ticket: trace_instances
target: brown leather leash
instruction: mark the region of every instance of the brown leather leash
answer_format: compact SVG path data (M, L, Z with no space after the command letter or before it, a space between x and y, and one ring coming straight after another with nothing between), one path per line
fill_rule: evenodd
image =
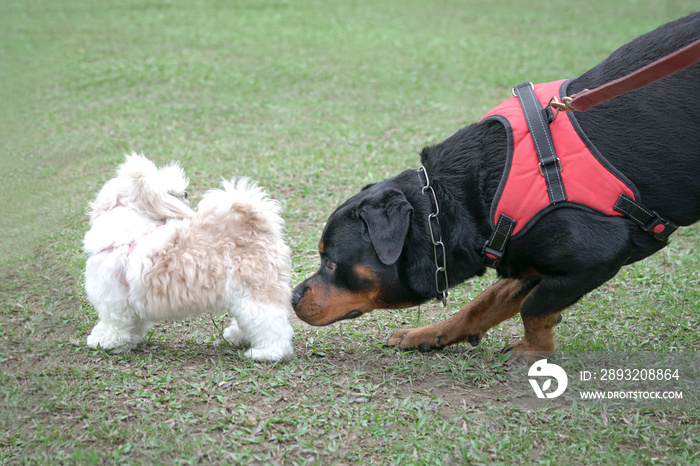
M601 103L623 94L643 87L700 61L700 38L694 42L673 53L653 62L626 76L619 78L592 90L586 89L572 96L563 97L561 102L554 101L549 104L556 110L563 111L574 111L583 112Z

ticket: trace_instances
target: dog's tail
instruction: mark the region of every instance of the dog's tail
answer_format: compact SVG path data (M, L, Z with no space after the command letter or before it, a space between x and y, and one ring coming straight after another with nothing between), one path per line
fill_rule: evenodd
M271 198L265 190L256 183L247 178L242 178L223 181L223 189L214 189L207 192L198 205L197 216L201 218L219 217L223 219L233 215L237 216L244 215L255 230L260 232L269 231L281 233L284 223L281 217L282 208L279 202Z

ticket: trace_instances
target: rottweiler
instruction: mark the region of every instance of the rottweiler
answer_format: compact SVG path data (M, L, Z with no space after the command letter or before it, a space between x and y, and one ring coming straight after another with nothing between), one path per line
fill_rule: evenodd
M552 354L555 347L554 328L563 310L616 275L622 266L641 260L666 246L674 227L691 225L700 219L700 64L695 64L645 87L604 102L587 111L556 114L543 104L542 113L550 122L568 118L599 165L628 189L628 197L620 192L620 201L629 200L634 207L615 204L613 211L592 207L572 197L556 198L530 219L521 220L507 214L505 229L494 211L514 167L513 154L514 129L502 118L487 118L461 129L442 142L421 150L422 168L406 170L392 178L367 186L340 206L329 217L319 243L320 269L293 290L293 307L300 320L318 326L356 317L373 310L407 308L436 298L445 299L447 288L484 273L489 265L495 267L500 279L448 320L421 328L399 330L386 343L401 349L432 350L467 341L475 346L490 328L520 312L524 327L524 338L504 348L518 359L528 361ZM599 86L626 75L697 40L700 36L700 11L667 24L624 45L597 66L560 86L568 96ZM526 186L541 183L536 177L564 176L564 188L572 194L578 185L592 185L599 176L577 172L574 158L561 155L520 184ZM514 198L526 209L532 206L529 195L516 193ZM554 138L557 149L570 144ZM523 227L514 235L513 224Z

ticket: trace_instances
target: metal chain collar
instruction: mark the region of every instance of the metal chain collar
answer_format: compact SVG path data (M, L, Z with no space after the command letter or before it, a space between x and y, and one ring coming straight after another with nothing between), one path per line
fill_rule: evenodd
M429 190L436 211L428 214L428 223L431 240L433 247L435 267L435 285L438 296L441 296L442 305L446 307L447 302L448 278L446 264L446 249L441 237L441 231L438 216L440 211L436 195L434 190L430 183L429 177L423 165L418 169L419 177L422 171L425 177L425 184L422 189L423 195ZM442 266L440 264L438 251L442 251ZM434 230L433 225L437 225L437 239ZM441 277L444 284L441 284Z

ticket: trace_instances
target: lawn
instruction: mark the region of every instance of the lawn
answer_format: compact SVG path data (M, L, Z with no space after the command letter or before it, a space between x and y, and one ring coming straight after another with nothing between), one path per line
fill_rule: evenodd
M545 463L568 464L693 464L700 461L700 409L682 404L656 409L592 404L524 406L513 401L507 388L513 372L498 351L523 331L517 318L496 328L475 349L465 344L435 353L402 353L381 346L393 331L445 319L497 279L491 272L452 291L446 310L434 303L402 311L379 311L354 321L315 329L293 319L295 358L287 363L256 364L222 341L223 317L159 324L135 352L114 356L85 347L84 340L97 319L81 287L86 256L81 252L87 204L127 152L141 151L159 163L179 160L191 179L190 192L194 205L206 190L237 174L257 179L284 207L288 241L293 250L294 284L318 267L316 247L323 223L335 207L366 184L417 166L421 147L439 142L510 96L510 86L525 81L541 82L580 75L626 41L696 9L693 0L468 1L120 0L6 0L0 3L0 462L4 464L438 464ZM700 349L700 229L696 225L675 232L670 247L624 271L570 309L556 333L563 351L695 352Z

